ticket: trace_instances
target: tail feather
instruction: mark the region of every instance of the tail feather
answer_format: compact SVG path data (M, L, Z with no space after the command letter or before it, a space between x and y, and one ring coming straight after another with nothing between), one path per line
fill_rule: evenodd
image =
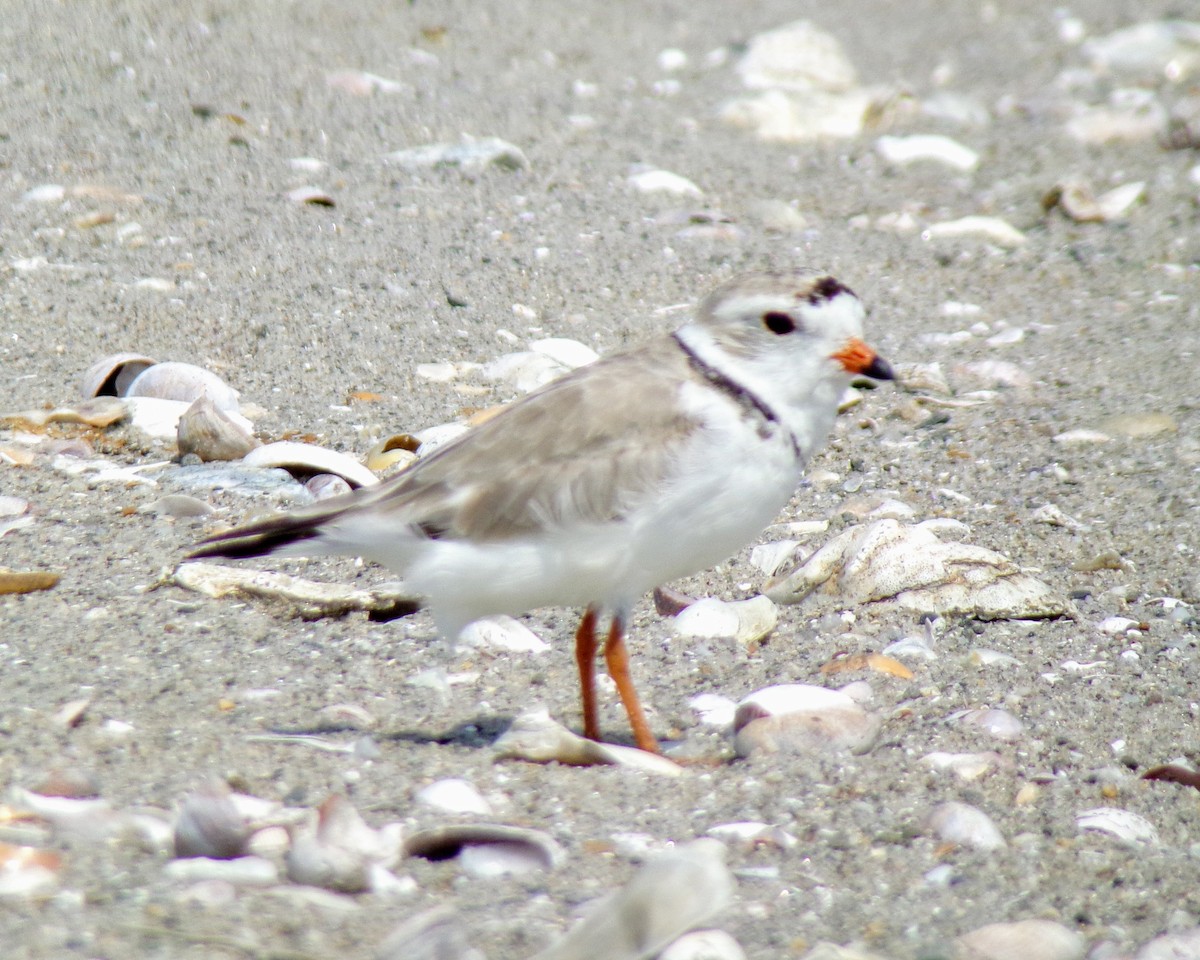
M323 512L318 516L306 516L302 513L281 514L229 530L204 539L187 555L188 559L215 557L242 559L284 553L295 555L326 553L312 542L323 539L321 527L336 513ZM310 543L313 549L305 550L305 543Z

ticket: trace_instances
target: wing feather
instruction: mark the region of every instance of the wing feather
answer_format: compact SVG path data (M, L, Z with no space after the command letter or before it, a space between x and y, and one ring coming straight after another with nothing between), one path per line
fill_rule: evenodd
M638 349L600 360L536 391L383 484L231 530L204 541L191 556L255 556L320 540L322 528L360 517L368 510L383 536L414 528L434 538L504 541L552 528L617 522L670 480L681 450L699 421L679 408L679 388L691 375L687 361L670 338L664 337Z

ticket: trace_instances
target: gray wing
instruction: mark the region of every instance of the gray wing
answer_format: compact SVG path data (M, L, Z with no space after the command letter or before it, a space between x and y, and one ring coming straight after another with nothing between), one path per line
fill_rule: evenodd
M430 535L483 541L505 539L548 527L610 522L621 518L669 477L681 447L698 423L678 408L679 385L690 375L686 361L669 339L587 366L513 404L448 447L438 451L370 497L373 507L422 526Z
M699 422L679 408L679 389L691 375L686 359L670 338L661 338L636 350L598 361L534 392L383 484L222 533L203 542L190 556L256 557L321 537L321 527L369 510L382 529L415 528L432 538L501 541L556 526L616 522L670 479L680 451Z

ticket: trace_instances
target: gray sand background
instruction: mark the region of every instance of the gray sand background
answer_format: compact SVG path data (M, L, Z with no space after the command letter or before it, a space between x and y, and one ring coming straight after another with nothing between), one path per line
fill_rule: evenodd
M971 525L970 541L995 548L1079 599L1079 622L950 624L913 681L870 675L888 730L875 753L843 762L785 757L718 763L669 782L624 770L493 763L488 742L509 719L540 702L570 727L579 725L569 611L536 611L527 623L555 647L542 656L447 653L424 616L377 626L360 615L308 623L266 603L204 600L175 588L148 590L212 524L135 512L165 491L64 479L43 457L26 469L0 465L0 492L29 499L38 520L0 540L0 566L61 571L55 590L0 601L0 784L31 786L55 766L87 769L115 808L170 807L209 776L264 798L308 806L346 792L370 822L440 823L451 817L414 806L413 791L441 777L466 777L498 805L497 819L550 831L569 853L553 874L493 881L463 877L454 863L406 863L418 891L397 901L361 895L352 909L312 905L292 894L241 888L230 902L205 907L163 876L164 858L129 842L63 838L62 893L44 903L0 902L4 957L245 957L220 937L255 946L254 956L370 957L393 925L430 905L454 905L472 942L491 960L530 956L569 926L579 905L625 882L636 866L613 849L619 833L684 842L723 822L763 819L798 837L795 849L730 850L738 898L718 920L754 958L799 956L822 939L900 957L947 955L954 937L985 923L1045 917L1079 931L1099 957L1127 955L1157 934L1200 924L1200 795L1183 786L1139 782L1137 773L1177 757L1199 761L1197 631L1155 598L1198 599L1198 359L1196 154L1144 142L1086 147L1066 137L1051 91L1057 73L1084 61L1059 35L1049 3L887 3L320 3L6 3L0 27L0 410L72 400L78 375L97 357L127 349L210 366L265 411L256 424L266 437L295 430L359 455L378 437L441 423L512 393L468 397L414 375L418 363L490 359L515 347L497 335L574 337L605 353L677 324L679 306L741 269L814 263L855 289L871 310L869 338L894 363L939 363L961 390L989 386L954 371L971 360L1014 362L1030 381L924 428L904 394L884 387L843 418L816 468L839 480L799 490L789 515L827 519L852 494L889 492L927 516L952 516ZM974 129L911 118L895 132L946 132L983 154L975 174L886 167L867 136L824 145L765 144L715 118L719 103L741 91L731 64L707 66L705 54L804 16L838 36L865 82L902 86L922 98L944 83L986 105L1017 104ZM876 650L919 627L912 616L861 611L851 634L794 606L762 649L679 641L647 602L637 608L634 673L656 730L722 762L730 746L699 724L687 701L700 692L739 697L771 682L822 682L817 669L840 651ZM383 153L468 134L505 138L529 156L527 171L406 173L381 161ZM374 715L379 756L370 761L247 738L269 730L317 730L322 706L354 702ZM1121 224L1076 224L1040 208L1041 196L1069 173L1104 187L1144 179L1148 201ZM935 242L854 225L908 207L927 222L989 212L1028 232L1027 244L1002 253L976 241ZM1010 844L990 854L944 849L920 825L934 804L963 799L989 812ZM1156 825L1162 844L1140 849L1076 830L1077 813L1103 804L1135 811ZM1052 437L1146 411L1169 415L1177 431L1067 447ZM917 765L926 752L999 749L1010 765L969 785ZM1071 4L1090 34L1188 10L1177 2ZM1006 706L1027 726L1019 742L1000 745L945 718L978 706ZM728 599L752 595L762 579L742 556L679 587ZM673 170L704 189L702 201L639 194L626 181L637 163ZM21 203L32 187L98 183L141 196L138 204L79 198L60 204ZM682 239L664 213L717 209L741 228L736 238ZM365 69L403 84L399 92L358 98L326 85L327 72ZM980 322L1026 329L1010 347L922 340ZM752 212L761 200L793 201L809 225L801 233L769 233ZM308 576L376 582L387 575L346 562L284 565ZM674 46L689 54L674 95L657 92L659 51ZM432 668L479 675L444 696L408 681ZM1095 624L1117 614L1149 625L1140 640L1100 633ZM309 181L331 193L336 207L293 204L283 194ZM130 465L164 456L131 440L101 452ZM224 493L211 499L228 521L265 508ZM91 700L81 725L65 732L53 714L73 699ZM1087 527L1079 531L1030 521L1047 502ZM1020 664L981 669L967 655L975 647L1004 651ZM607 696L601 721L615 740L628 736L623 711ZM1071 564L1113 550L1124 568L1075 573ZM943 316L947 300L980 305L976 318ZM74 221L104 207L115 221L85 230ZM296 173L295 156L328 162L322 175ZM1081 675L1060 669L1065 660L1107 663ZM1039 781L1037 802L1018 807L1018 790ZM382 394L381 401L346 403L354 390ZM950 884L924 879L948 862Z

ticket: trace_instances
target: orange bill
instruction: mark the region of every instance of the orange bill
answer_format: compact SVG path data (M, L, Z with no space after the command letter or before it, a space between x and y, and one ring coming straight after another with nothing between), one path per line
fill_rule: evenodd
M894 373L890 364L876 354L874 350L859 338L850 338L841 350L833 354L832 358L840 363L846 371L852 374L861 374L875 379L884 380L894 379Z

